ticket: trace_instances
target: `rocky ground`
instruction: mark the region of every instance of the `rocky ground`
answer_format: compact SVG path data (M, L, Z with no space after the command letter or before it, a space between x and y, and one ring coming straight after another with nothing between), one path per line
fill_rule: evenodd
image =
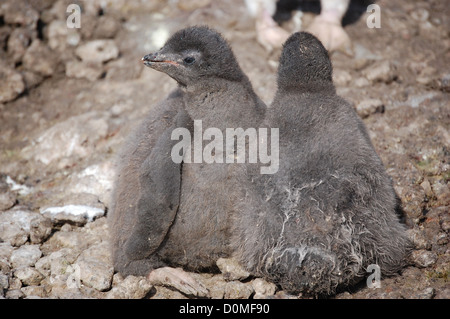
M279 50L268 52L256 41L254 23L239 0L222 1L202 0L177 1L99 0L86 1L64 0L7 0L0 3L0 298L193 298L193 296L150 281L144 277L123 277L113 272L108 245L107 214L112 181L115 171L114 158L124 138L145 114L175 86L175 82L164 75L144 67L139 61L142 56L160 47L172 32L187 25L207 24L221 31L230 42L241 65L251 80L256 92L269 104L275 91L275 75ZM450 176L450 30L450 9L444 1L381 1L377 2L381 9L381 29L369 29L366 25L366 12L357 20L350 14L345 28L353 41L354 56L333 53L334 79L339 93L353 104L369 129L373 142L389 173L402 200L410 235L416 245L411 264L395 277L382 279L380 288L369 288L364 285L338 294L333 298L450 298L449 272L450 258L449 232ZM272 284L237 271L229 261L221 260L217 262L222 272L218 274L192 274L208 288L210 298L297 298L302 296L289 296ZM82 5L81 29L70 29L66 27L67 8L72 2ZM315 14L303 11L302 28L308 25ZM292 32L293 22L285 22L282 27Z

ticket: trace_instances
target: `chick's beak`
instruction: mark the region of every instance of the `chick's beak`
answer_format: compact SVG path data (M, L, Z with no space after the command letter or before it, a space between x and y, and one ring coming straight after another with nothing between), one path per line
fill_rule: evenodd
M158 68L164 65L170 64L173 65L178 66L179 64L175 61L175 57L168 55L170 54L166 54L159 52L154 52L156 53L151 53L144 56L141 60L143 63L145 65L152 68Z

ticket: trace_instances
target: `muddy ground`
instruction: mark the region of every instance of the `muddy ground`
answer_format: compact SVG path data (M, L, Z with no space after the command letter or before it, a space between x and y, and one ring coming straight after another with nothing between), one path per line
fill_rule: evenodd
M163 99L177 84L165 75L144 67L139 60L142 56L159 48L171 33L187 25L206 24L219 30L230 42L241 66L252 82L256 92L268 104L275 93L276 66L280 51L267 52L257 41L253 21L240 0L219 1L207 0L172 1L125 1L5 0L0 6L0 298L193 298L181 292L149 283L145 277L130 277L126 280L113 272L108 247L108 230L105 222L114 172L114 158L125 137L156 102ZM395 277L382 279L381 288L371 289L364 284L338 294L332 298L450 298L449 274L450 180L450 7L443 1L382 1L377 2L381 9L381 28L369 29L366 24L365 4L352 7L344 22L354 46L353 57L339 52L331 54L338 93L353 104L366 124L375 147L385 164L403 204L406 222L416 247L412 257L412 264ZM272 284L251 277L227 281L225 274L194 274L210 289L212 298L296 298L302 296L288 296ZM80 28L67 29L67 6L75 2L82 7ZM302 30L309 24L316 13L303 11ZM288 21L282 24L286 30L293 31L293 23ZM82 209L81 215L73 215L77 209Z

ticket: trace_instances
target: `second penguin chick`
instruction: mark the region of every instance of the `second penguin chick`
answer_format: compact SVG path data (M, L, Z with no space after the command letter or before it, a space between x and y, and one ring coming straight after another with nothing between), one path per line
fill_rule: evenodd
M273 281L289 292L317 295L327 295L335 293L337 289L356 283L366 276L366 269L371 263L380 266L382 276L394 274L407 264L407 256L411 246L403 226L399 221L399 201L381 160L375 152L364 124L350 104L336 94L332 79L332 65L327 52L319 40L309 33L294 33L284 44L278 72L278 89L266 120L266 125L280 128L279 171L275 174L256 177L256 182L267 208L259 211L247 211L240 222L238 259L248 269Z

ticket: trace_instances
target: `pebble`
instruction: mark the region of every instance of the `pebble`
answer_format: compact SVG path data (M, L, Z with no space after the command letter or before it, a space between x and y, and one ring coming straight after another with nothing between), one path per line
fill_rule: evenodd
M391 81L395 79L397 75L396 75L393 64L387 60L381 60L383 61L378 61L373 64L362 70L362 74L370 81L373 83L378 82L390 83Z
M412 252L412 258L416 266L421 268L425 268L431 266L435 264L437 260L437 254L431 251L425 250L421 249L423 250L417 250Z
M43 242L50 234L52 230L52 224L50 220L37 213L23 209L19 207L2 213L0 215L0 239L9 243L14 246L18 246L24 244L29 238L31 243L37 244Z
M277 288L275 284L271 283L268 282L261 278L257 278L252 281L252 286L254 290L255 294L253 297L255 299L263 299L274 295L276 291Z
M225 287L224 298L229 299L247 299L253 294L254 290L252 286L238 281L231 281L227 283Z
M37 270L33 267L20 267L15 270L14 274L16 278L20 279L23 285L30 286L34 286L39 285L42 280L44 279L44 275L43 275Z
M243 268L235 259L229 258L231 259L225 258L219 258L216 263L220 270L223 275L224 279L230 281L237 280L241 280L245 279L249 277L250 273L244 269Z
M365 99L357 104L356 106L356 110L358 114L359 115L363 118L366 118L372 114L379 113L383 113L384 111L384 104L381 100L377 99Z
M66 76L68 77L82 79L82 78L86 79L90 81L94 81L100 78L104 72L103 68L102 68L101 64L97 63L88 63L77 61L70 61L66 63Z
M83 44L78 47L75 52L78 57L80 57L83 62L102 63L115 59L119 56L119 50L114 40L102 39L100 40L93 40Z
M132 276L127 276L124 280L120 274L115 274L113 278L113 288L106 293L106 298L111 299L141 299L145 297L150 291L153 287L146 277Z
M333 82L338 86L344 86L348 84L352 79L352 77L350 73L348 71L339 69L335 69L333 72Z
M7 64L0 60L0 103L3 103L11 101L17 98L25 89L25 84L22 75L18 72L8 66Z
M38 261L42 254L41 250L40 250L38 245L23 245L17 249L12 252L10 259L11 264L13 268L25 267L29 267L34 266L37 261Z
M39 39L35 39L32 43L28 48L23 58L23 66L27 69L43 76L51 76L56 70L58 62L58 58L48 46Z

